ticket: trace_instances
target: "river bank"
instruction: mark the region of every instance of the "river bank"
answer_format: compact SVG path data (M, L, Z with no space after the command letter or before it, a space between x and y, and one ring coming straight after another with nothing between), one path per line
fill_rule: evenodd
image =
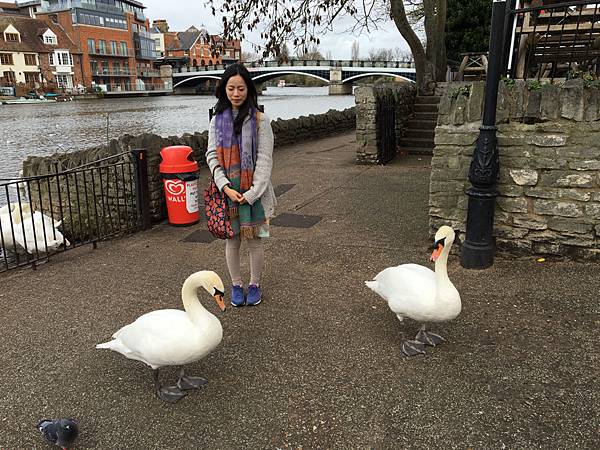
M0 112L0 152L2 163L0 167L0 178L11 178L17 176L24 159L31 155L42 156L57 153L67 153L100 145L127 134L150 133L165 137L200 132L208 128L208 109L216 104L213 96L175 96L111 99L65 102L50 102L38 105L1 105ZM266 90L259 100L271 119L290 119L306 115L323 113L331 109L342 110L354 106L354 96L328 96L327 88L274 88Z

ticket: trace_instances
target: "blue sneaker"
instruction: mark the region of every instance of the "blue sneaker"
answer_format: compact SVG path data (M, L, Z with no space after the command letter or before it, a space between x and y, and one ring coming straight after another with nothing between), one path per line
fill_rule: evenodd
M235 307L239 307L244 306L245 302L245 299L244 290L242 286L232 285L231 294L231 304Z
M262 293L260 287L256 285L249 285L248 290L248 292L246 300L246 304L252 306L258 305L261 301L262 297Z

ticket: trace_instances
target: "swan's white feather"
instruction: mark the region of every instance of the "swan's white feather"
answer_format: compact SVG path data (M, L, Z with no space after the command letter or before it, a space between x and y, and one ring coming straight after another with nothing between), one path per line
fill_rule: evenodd
M205 310L195 297L196 308L192 305L193 312L174 309L166 309L153 311L140 316L133 322L123 327L113 334L113 340L97 345L96 348L109 349L117 352L128 358L143 362L154 369L165 366L174 365L183 365L203 358L218 346L222 340L223 332L221 324L217 317Z

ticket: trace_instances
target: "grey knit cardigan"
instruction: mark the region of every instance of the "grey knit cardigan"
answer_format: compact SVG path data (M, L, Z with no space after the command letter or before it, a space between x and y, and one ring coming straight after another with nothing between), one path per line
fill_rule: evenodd
M271 181L271 175L273 163L273 153L274 139L270 121L267 115L262 113L258 125L258 134L257 158L256 165L254 170L252 187L244 193L244 197L249 204L253 204L260 199L267 219L274 217L276 203L276 199L273 187ZM212 174L214 172L215 183L220 191L230 182L226 176L225 171L219 166L216 149L216 136L215 117L210 121L207 150L205 155L208 166ZM251 119L247 116L246 121Z

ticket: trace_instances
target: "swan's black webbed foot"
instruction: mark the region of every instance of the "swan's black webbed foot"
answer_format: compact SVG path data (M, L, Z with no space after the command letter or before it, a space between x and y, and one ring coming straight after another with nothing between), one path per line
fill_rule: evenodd
M425 354L425 344L419 341L413 340L408 340L402 342L401 348L403 353L407 356L414 356L422 354Z
M154 374L155 392L158 398L164 401L171 403L175 403L188 394L182 391L178 386L161 386L159 379L159 373L158 369L154 369Z
M430 346L434 347L446 341L443 337L435 333L428 331L426 331L425 327L421 327L421 328L414 339L418 341Z
M177 383L177 387L182 390L186 390L197 389L208 384L208 380L200 377L194 377L185 375L184 369L181 369L179 379Z

